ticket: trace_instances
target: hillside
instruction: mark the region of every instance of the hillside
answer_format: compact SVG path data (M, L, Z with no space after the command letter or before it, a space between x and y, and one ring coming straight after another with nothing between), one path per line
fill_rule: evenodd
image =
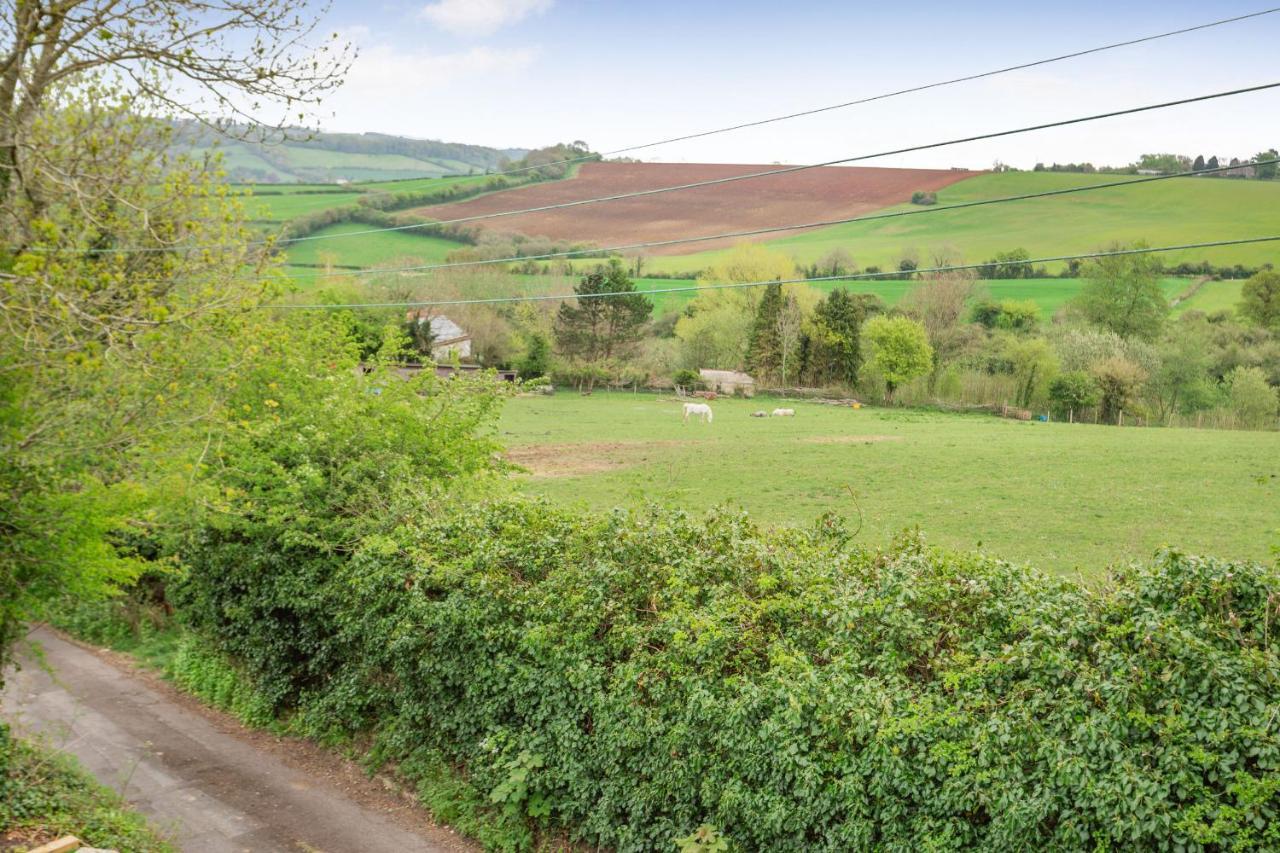
M216 136L205 129L186 124L178 129L176 150L198 154L220 151L231 182L282 183L310 182L331 184L341 181L384 181L472 174L500 168L505 161L525 156L525 149L498 149L475 145L416 139L377 133L307 133L298 129L295 139L261 143Z
M914 191L936 191L977 174L961 170L942 170L828 167L585 206L500 218L481 225L488 230L607 245L666 239L869 213L908 200ZM585 164L573 180L538 185L414 211L424 217L443 219L474 216L721 179L779 168L765 165L672 164L598 162ZM678 254L689 251L687 246L653 250L654 254ZM725 240L720 245L728 247L735 241Z
M1023 247L1034 257L1087 252L1118 242L1130 243L1142 240L1157 245L1280 234L1280 182L1190 178L948 212L939 211L917 216L843 225L784 235L768 241L770 246L795 257L799 263L811 263L836 248L849 252L861 266L894 267L905 254L915 251L923 261L939 249L970 262L981 262L1002 251ZM975 174L938 192L938 206L1125 180L1125 176L1037 172ZM1207 260L1217 265L1280 263L1280 249L1274 244L1258 244L1162 255L1166 264ZM698 270L714 262L719 252L697 251L678 257L653 258L649 269L672 272Z

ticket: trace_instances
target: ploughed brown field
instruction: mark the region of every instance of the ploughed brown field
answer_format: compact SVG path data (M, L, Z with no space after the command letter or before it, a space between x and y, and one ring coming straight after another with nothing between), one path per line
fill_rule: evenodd
M935 191L979 173L970 171L847 167L826 167L667 193L476 222L473 227L610 246L855 216L909 201L914 191ZM573 179L529 186L450 204L420 208L413 212L423 217L440 220L507 211L704 181L780 168L763 165L585 163ZM648 249L650 254L678 254L716 248L740 241L735 239Z

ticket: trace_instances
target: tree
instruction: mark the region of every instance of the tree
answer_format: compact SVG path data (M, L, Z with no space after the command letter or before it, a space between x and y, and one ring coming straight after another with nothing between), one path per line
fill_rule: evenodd
M742 243L734 247L729 253L698 277L699 282L722 284L780 280L794 277L796 272L796 262L787 255L758 244Z
M524 356L520 361L517 369L521 379L531 379L540 378L548 375L551 368L551 347L546 335L541 330L532 330L527 337L527 348Z
M1192 166L1192 170L1196 172L1200 172L1204 170L1206 166L1205 158L1201 155L1197 155Z
M1277 174L1278 163L1273 162L1266 162L1259 165L1255 166L1255 173L1257 178L1263 180L1271 180L1275 178ZM1256 154L1254 158L1255 161L1273 161L1280 158L1280 152L1273 148Z
M431 359L436 338L436 335L431 323L431 316L424 312L414 312L405 322L404 327L411 346L416 354Z
M973 279L966 273L948 273L935 276L906 293L900 308L909 316L919 321L926 331L932 352L932 365L929 375L929 388L932 393L942 370L969 349L975 339L974 328L962 322L967 304L973 292Z
M674 333L680 342L681 364L690 369L742 369L745 365L746 349L754 318L754 306L749 294L742 290L711 290L700 293L687 307L676 323Z
M1196 393L1197 389L1208 382L1209 355L1207 342L1199 335L1193 334L1184 328L1167 337L1158 348L1159 365L1152 373L1148 386L1149 396L1156 400L1160 418L1164 419L1175 412L1184 411L1188 403L1202 396Z
M1266 270L1256 274L1247 280L1242 286L1239 310L1242 315L1263 328L1280 330L1280 271Z
M1076 304L1088 321L1101 328L1110 330L1123 338L1135 338L1148 341L1157 338L1171 309L1160 286L1159 262L1149 254L1127 255L1112 255L1095 259L1087 265L1084 274L1089 280L1076 299ZM1146 244L1139 244L1134 248L1145 248ZM1118 251L1121 247L1115 246L1112 251Z
M866 322L864 333L872 348L872 363L886 383L886 400L891 403L896 389L902 384L929 372L932 365L933 353L928 341L926 330L921 324L907 317L899 316L895 317L877 316Z
M877 297L867 294L852 295L843 288L835 288L815 306L808 334L806 371L810 382L820 386L835 382L851 387L856 383L863 359L861 343L862 326L868 317L883 311L883 305Z
M757 308L748 343L746 360L748 370L761 375L774 376L779 373L784 358L783 343L780 333L780 328L785 302L781 284L771 284L766 286Z
M1259 427L1272 425L1276 419L1277 407L1280 403L1276 389L1270 386L1265 375L1259 368L1238 366L1228 375L1226 383L1229 391L1230 408L1244 426Z
M1065 411L1068 418L1073 420L1076 413L1097 404L1099 397L1099 389L1093 378L1085 371L1072 371L1058 375L1051 381L1048 390L1049 398L1059 416Z
M1117 356L1100 362L1094 365L1091 372L1100 394L1100 419L1109 423L1117 423L1124 410L1131 407L1136 400L1140 387L1147 377L1147 373L1137 364L1123 357Z
M1046 341L1040 338L1011 338L1006 341L1004 356L1011 368L1017 384L1016 404L1024 408L1031 406L1039 396L1042 390L1058 370L1058 360Z
M555 324L555 334L557 345L566 357L591 363L601 362L629 352L640 339L644 325L650 318L653 306L647 298L635 291L635 287L619 259L613 257L607 265L584 277L575 289L576 303L564 302L559 308Z
M858 271L856 261L847 251L841 248L837 248L829 251L809 268L809 278L831 277L854 274Z
M1034 271L1032 265L1028 262L1031 256L1027 249L1017 248L1006 252L997 253L993 259L987 262L987 273L990 278L997 279L1021 279L1030 278Z
M297 109L314 105L339 84L352 54L349 48L335 41L314 50L306 44L320 21L308 0L70 0L60 3L15 0L4 4L0 29L0 210L7 212L0 232L24 242L32 235L23 232L28 205L38 217L51 199L30 184L28 177L54 165L33 141L43 116L49 115L50 99L94 82L109 87L114 80L124 80L123 87L107 89L112 95L129 95L133 111L182 115L226 128L208 116L244 118L251 132L265 129L255 112L271 101L282 110L272 128L279 131L305 117Z

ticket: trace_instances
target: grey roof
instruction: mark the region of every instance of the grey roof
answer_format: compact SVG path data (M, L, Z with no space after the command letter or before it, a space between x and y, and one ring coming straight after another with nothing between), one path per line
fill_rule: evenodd
M703 380L718 382L729 382L737 384L754 384L754 379L749 375L743 372L728 370L720 370L702 369L698 372Z
M437 315L430 318L430 327L435 340L442 343L470 337L468 333L447 317L442 315Z

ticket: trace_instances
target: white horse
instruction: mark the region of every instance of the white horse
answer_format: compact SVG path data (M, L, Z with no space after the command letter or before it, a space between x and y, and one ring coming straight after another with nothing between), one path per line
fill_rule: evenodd
M713 421L713 413L711 407L704 403L685 403L683 406L683 421L687 423L691 415L700 417L703 422L710 423Z
M772 412L772 416L777 417L795 417L795 410L791 408L775 408Z

